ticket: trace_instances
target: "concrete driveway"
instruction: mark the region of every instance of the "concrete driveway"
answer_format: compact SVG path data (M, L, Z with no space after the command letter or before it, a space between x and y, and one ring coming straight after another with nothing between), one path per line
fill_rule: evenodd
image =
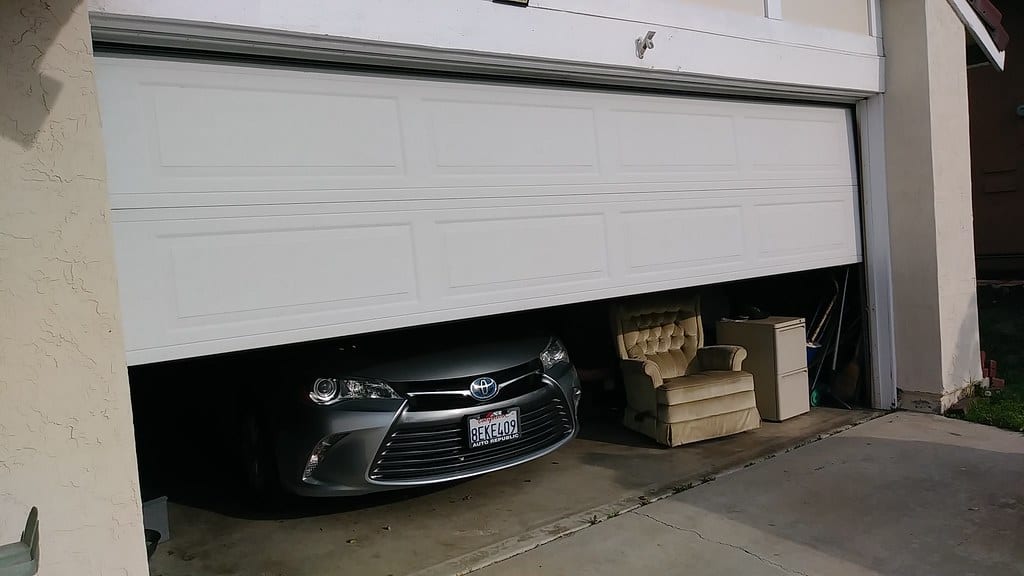
M1024 575L1024 435L921 413L897 413L874 420L821 441L596 524L578 532L474 573L482 576L527 575L620 575L625 574L750 575Z
M669 450L623 427L617 414L593 415L584 422L579 437L548 457L493 474L424 489L386 493L354 498L294 500L271 512L235 508L218 501L218 493L209 493L187 504L181 501L168 504L172 539L159 547L151 562L151 576L316 576L337 574L367 576L404 575L425 569L431 574L446 576L489 564L590 525L592 519L613 516L724 471L743 466L878 416L876 412L815 408L810 413L781 423L766 422L758 430Z

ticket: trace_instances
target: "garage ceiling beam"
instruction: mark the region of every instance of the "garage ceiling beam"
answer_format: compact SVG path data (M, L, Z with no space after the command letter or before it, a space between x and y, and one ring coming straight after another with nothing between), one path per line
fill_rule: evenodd
M871 95L867 92L832 90L804 86L754 82L681 73L504 54L477 52L300 33L193 21L93 13L90 17L94 42L98 51L135 51L149 49L247 57L294 60L358 67L382 67L448 75L470 75L519 80L566 83L678 92L851 103Z

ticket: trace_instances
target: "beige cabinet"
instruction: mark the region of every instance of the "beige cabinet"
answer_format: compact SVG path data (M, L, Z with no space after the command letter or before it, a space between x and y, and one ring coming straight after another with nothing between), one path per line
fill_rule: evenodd
M717 340L719 344L730 344L744 347L748 354L742 369L753 374L757 407L763 420L782 421L809 411L809 398L805 324L804 318L786 317L769 317L761 320L734 321L724 320L717 323Z

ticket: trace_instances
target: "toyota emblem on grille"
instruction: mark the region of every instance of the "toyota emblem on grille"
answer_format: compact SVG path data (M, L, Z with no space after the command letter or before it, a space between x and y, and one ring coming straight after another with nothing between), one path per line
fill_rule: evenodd
M476 400L483 401L494 398L499 393L499 388L497 383L493 378L487 377L482 377L474 380L470 385L469 391L471 396Z

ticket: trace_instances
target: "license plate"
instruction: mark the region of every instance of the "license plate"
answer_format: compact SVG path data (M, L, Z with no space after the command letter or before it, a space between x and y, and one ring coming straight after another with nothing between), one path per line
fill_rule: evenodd
M514 440L520 438L519 419L519 408L509 408L471 417L468 422L469 447L474 448L492 445L503 442Z

